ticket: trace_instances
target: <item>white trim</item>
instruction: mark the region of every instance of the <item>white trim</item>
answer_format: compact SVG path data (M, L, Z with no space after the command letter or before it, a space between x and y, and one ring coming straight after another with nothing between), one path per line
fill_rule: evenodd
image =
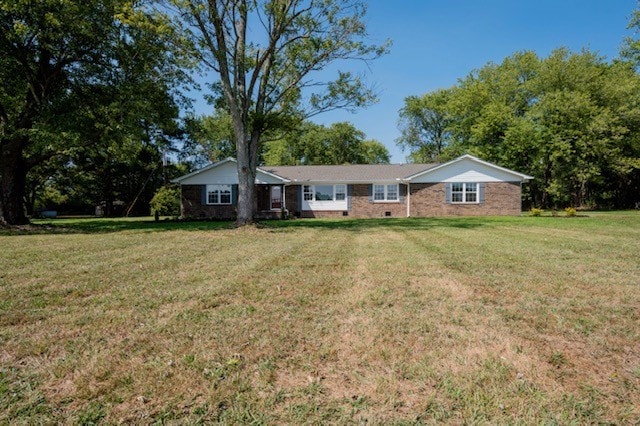
M282 207L285 211L287 210L286 205L286 185L283 184L282 187Z
M465 159L469 159L470 160L486 166L491 167L506 173L514 175L519 177L521 181L525 181L529 180L534 179L534 177L517 172L494 164L480 159L474 156L466 154L455 159L418 173L410 176L404 179L405 181L409 181L413 179L433 172L449 166Z
M479 183L471 182L451 182L451 204L480 204L480 198ZM462 191L456 191L454 192L462 195L462 201L454 201L453 198L454 193L453 186L457 184L462 185ZM475 193L476 197L476 201L466 201L466 197L467 193L472 194L470 193ZM475 185L475 191L467 191L467 185Z
M339 211L348 209L348 185L343 183L329 184L321 184L317 185L304 183L301 188L302 194L302 204L299 208L304 211ZM316 200L316 186L332 187L332 200ZM342 200L336 200L337 186L343 186L345 191L344 192L345 198ZM311 194L311 200L305 200L305 191L304 192L305 186L309 187L310 192L306 192L306 194Z
M222 165L229 162L237 163L236 159L230 157L223 160L208 165L202 168L195 171L172 180L171 183L180 183L185 180L192 177ZM274 178L281 181L283 183L287 183L291 181L280 176L257 167L256 170L256 180L257 178L257 173L261 173ZM256 181L256 185L260 182Z
M394 179L374 180L334 180L336 179L328 180L294 180L290 181L290 184L297 185L329 185L342 184L349 185L372 184L392 184L403 183L403 179L399 178Z
M284 183L290 182L291 181L287 179L275 174L262 169L258 167L257 169L256 167L256 171L267 175L280 180Z
M410 217L410 192L411 194L410 185L412 183L408 182L407 183L406 188L407 186L406 205L406 217Z
M233 185L227 184L207 184L205 190L205 205L233 205ZM226 191L228 186L229 194L229 203L222 202L222 190ZM218 197L218 202L213 203L209 201L209 194L217 191Z
M398 183L385 184L379 183L372 183L372 201L375 203L400 203L400 188ZM388 199L388 186L396 186L396 199ZM383 192L384 198L377 200L375 197L376 193L375 188L377 186L383 186L384 190Z

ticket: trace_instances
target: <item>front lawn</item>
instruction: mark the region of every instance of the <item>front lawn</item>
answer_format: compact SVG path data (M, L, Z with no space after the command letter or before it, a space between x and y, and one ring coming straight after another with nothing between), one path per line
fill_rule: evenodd
M0 423L132 423L220 421L230 423L468 422L507 423L640 423L640 212L630 212L588 213L586 217L526 217L357 220L297 220L265 223L256 228L232 229L228 223L90 219L41 221L44 226L15 231L0 230Z

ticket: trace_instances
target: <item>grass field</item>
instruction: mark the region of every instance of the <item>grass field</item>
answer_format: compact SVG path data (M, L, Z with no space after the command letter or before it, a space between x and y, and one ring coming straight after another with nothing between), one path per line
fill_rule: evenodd
M0 232L0 423L192 423L218 421L229 423L436 423L640 423L640 212L610 212L577 217L464 218L269 222L258 228L230 229L227 223L203 222L178 223L135 220L56 220L46 227Z

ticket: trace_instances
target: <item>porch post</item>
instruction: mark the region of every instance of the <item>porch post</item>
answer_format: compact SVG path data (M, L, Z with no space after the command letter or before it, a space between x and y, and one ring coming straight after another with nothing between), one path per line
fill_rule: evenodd
M285 192L286 194L285 185L284 183L282 186L281 200L282 204L282 209L286 210L286 199Z

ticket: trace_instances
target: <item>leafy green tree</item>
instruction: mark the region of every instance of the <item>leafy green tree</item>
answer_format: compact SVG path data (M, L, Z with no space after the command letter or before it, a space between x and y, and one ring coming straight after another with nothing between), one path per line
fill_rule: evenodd
M626 37L622 46L621 53L621 57L633 64L636 68L640 68L640 37L637 36L640 34L640 1L639 6L635 11L634 9L627 28L634 32L635 37L631 36Z
M1 203L3 220L10 224L27 223L23 208L27 172L37 164L52 155L49 144L52 138L48 134L48 118L56 115L76 77L82 79L81 73L73 71L83 68L83 63L96 63L104 60L101 53L113 38L112 26L113 16L121 5L114 2L104 2L100 5L89 2L78 4L68 1L45 1L38 2L0 1L0 77L2 84L0 95L0 143Z
M187 118L185 128L185 141L181 153L182 157L191 161L195 167L200 167L208 163L219 161L228 157L236 157L235 142L233 132L233 125L230 116L226 110L218 107L212 115L193 116Z
M318 80L314 74L341 60L351 59L372 60L386 52L387 46L366 45L366 27L363 21L365 10L364 2L357 0L345 2L335 0L317 1L291 0L230 0L172 0L183 23L183 30L199 48L198 57L202 65L216 75L232 122L238 163L239 191L237 225L252 223L254 215L255 175L264 133L281 125L281 120L288 116L306 117L337 108L353 108L365 106L375 100L372 91L366 88L359 77L348 72L338 72L336 79L331 81Z
M90 133L107 137L119 132L119 127L131 127L118 121L121 115L137 113L143 103L148 110L152 104L139 96L132 96L133 100L117 104L111 101L113 90L122 102L127 88L139 95L151 86L170 88L167 84L184 75L173 62L181 56L178 50L168 53L165 48L179 38L173 36L166 16L141 7L135 0L64 0L14 1L0 0L0 136L0 204L3 222L15 224L28 222L23 208L26 192L27 174L35 167L55 156L65 154L77 147L93 143L94 139L85 137ZM92 115L101 119L90 130L85 127ZM155 88L147 95L152 99L157 92ZM96 107L98 100L104 101L102 106ZM145 123L138 123L141 129Z
M516 170L526 172L536 178L526 187L529 203L539 206L603 206L632 207L639 201L640 167L640 78L629 62L616 61L609 63L589 50L577 53L558 48L546 58L540 58L532 52L519 52L507 58L500 64L491 63L473 72L448 91L448 97L441 105L442 115L449 118L445 131L449 136L448 144L443 150L439 158L446 159L467 152ZM432 106L421 106L425 112L433 110ZM408 102L400 114L407 114Z
M365 134L348 122L335 123L328 127L309 122L305 122L297 131L288 133L284 138L265 143L263 156L265 164L272 165L298 165L303 164L307 165L332 164L372 164L389 162L389 154L385 146L375 140L365 140Z
M446 109L447 102L450 95L450 90L439 90L420 96L410 96L405 99L405 105L400 111L399 127L401 131L401 135L396 142L401 147L410 151L409 157L414 162L429 162L437 160L448 143L451 137L449 128L451 124L451 119Z
M371 139L369 140L365 140L361 142L361 156L362 164L388 164L390 161L390 155L385 145L380 142L376 140Z

